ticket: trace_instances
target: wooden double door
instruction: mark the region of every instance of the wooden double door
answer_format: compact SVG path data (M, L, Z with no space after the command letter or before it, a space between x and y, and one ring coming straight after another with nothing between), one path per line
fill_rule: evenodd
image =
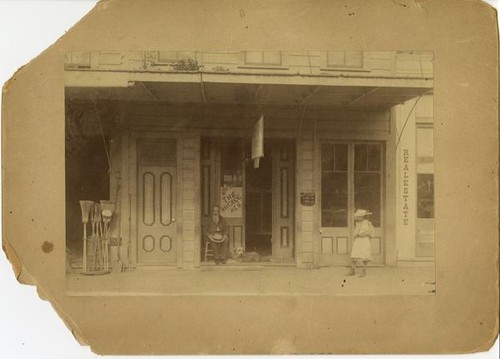
M265 143L264 154L256 168L250 157L250 144L246 141L237 141L204 139L201 148L201 168L202 220L205 225L210 221L211 208L215 205L221 206L222 216L228 220L230 248L244 247L246 251L254 251L265 257L271 258L275 262L294 262L295 250L294 242L295 147L293 142L281 141Z

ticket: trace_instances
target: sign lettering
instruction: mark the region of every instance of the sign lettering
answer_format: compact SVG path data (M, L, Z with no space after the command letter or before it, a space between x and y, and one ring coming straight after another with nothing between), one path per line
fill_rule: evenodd
M306 206L314 206L315 204L315 193L313 192L311 193L301 193L300 195L300 199L301 205Z
M220 203L221 211L221 215L226 218L242 218L243 216L242 207L243 209L242 191L242 187L221 187L221 199Z
M408 167L409 159L409 149L403 149L403 156L402 160L403 164L402 174L403 180L402 194L403 204L402 217L403 221L403 225L408 226L409 224L409 205L408 207L409 199L409 165Z

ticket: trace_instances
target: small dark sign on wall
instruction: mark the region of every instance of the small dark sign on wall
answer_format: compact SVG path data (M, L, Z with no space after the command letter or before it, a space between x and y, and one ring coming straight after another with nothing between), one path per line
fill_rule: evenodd
M314 206L315 204L315 194L314 192L310 192L306 193L302 192L300 195L300 201L301 205L306 206Z

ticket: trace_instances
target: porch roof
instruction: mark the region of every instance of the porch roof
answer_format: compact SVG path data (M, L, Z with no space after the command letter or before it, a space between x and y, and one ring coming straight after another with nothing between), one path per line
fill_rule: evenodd
M226 104L274 106L293 105L305 105L313 107L379 109L388 108L424 94L433 92L433 78L404 76L396 77L369 77L361 75L342 74L332 75L312 75L240 74L226 74L206 72L195 72L159 73L115 71L65 70L66 95L68 100L104 100L170 103L175 104Z

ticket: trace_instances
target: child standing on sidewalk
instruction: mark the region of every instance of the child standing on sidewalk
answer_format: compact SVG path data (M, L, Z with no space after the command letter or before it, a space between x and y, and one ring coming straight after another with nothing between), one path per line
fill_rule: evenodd
M351 267L346 276L351 276L355 275L355 270L357 261L360 260L363 262L363 266L359 275L359 277L365 277L367 265L371 258L371 239L374 229L372 224L368 219L368 215L372 214L364 209L357 209L353 215L355 223L355 227L353 233L353 238L354 238L351 251Z

